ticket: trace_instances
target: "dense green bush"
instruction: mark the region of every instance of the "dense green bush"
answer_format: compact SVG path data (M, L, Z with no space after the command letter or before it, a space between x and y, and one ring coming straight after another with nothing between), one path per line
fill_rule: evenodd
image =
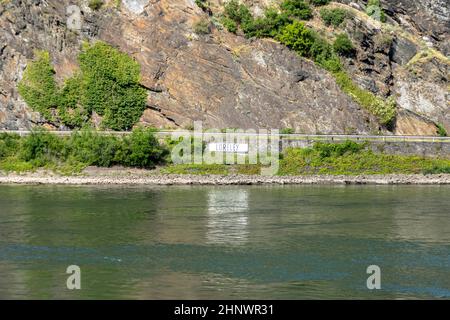
M58 136L42 129L33 131L30 135L24 137L8 134L0 134L0 168L8 170L29 170L43 167L57 169L65 168L69 171L78 171L87 166L109 167L115 165L144 168L153 168L155 165L165 163L169 152L167 147L160 144L154 135L155 129L136 128L131 134L121 137L102 134L89 130L75 131L69 136Z
M230 18L225 16L221 19L222 26L223 25L229 32L234 33L236 33L238 29L238 26L236 22Z
M283 44L296 51L299 55L310 58L323 68L332 72L336 72L341 70L341 63L333 48L329 43L316 33L306 27L302 22L296 21L287 25L281 29L276 38Z
M73 133L65 142L64 155L64 159L72 163L81 163L85 165L92 165L102 167L109 167L121 163L117 159L117 154L119 154L123 148L123 144L122 140L114 136L108 135L101 135L93 131L87 130Z
M241 4L238 0L232 0L225 4L224 9L224 15L234 21L239 25L240 24L245 24L250 22L253 20L253 16L248 8L245 4Z
M348 34L342 33L344 34L339 34L333 44L334 51L341 55L346 56L353 54L355 50L353 44L347 35Z
M168 154L167 149L162 147L159 143L154 134L154 130L138 128L133 131L131 135L124 137L123 142L123 148L121 153L116 157L122 165L134 167L150 168L165 161Z
M40 51L36 51L34 60L30 62L24 72L22 80L19 82L18 89L19 93L28 105L41 114L49 120L52 120L51 109L57 106L58 102L58 89L54 77L55 72L52 66L50 56L48 52Z
M309 6L305 1L301 0L285 0L281 3L280 7L283 12L292 17L302 20L308 20L312 18L313 16L311 8Z
M288 15L284 13L278 13L278 11L272 8L268 8L265 12L263 17L259 17L255 19L250 23L247 23L244 27L244 31L247 37L268 37L275 38L279 33L282 28L288 24L292 23L292 19Z
M325 40L321 37L314 33L314 42L310 49L310 56L318 65L331 72L336 72L341 70L341 63L339 58L336 54L332 46Z
M87 109L83 107L80 103L82 96L82 78L81 74L77 74L70 78L66 79L63 87L60 91L58 103L57 113L60 121L69 127L73 128L77 128L81 127L88 122L90 118L90 114Z
M20 140L20 136L15 134L0 133L0 160L14 155L16 151L19 147Z
M337 27L339 26L349 17L349 13L347 10L339 8L330 9L324 8L325 9L321 9L320 14L322 19L327 26L334 25L332 26Z
M139 119L146 106L147 91L139 85L140 75L140 65L127 55L103 42L99 41L92 45L85 44L79 56L80 72L65 81L64 85L60 90L56 85L54 78L54 73L49 54L45 52L37 52L35 61L29 63L19 84L19 92L30 107L39 112L48 120L53 122L57 120L72 128L78 128L89 122L91 116L94 111L103 117L102 126L116 130L129 130Z
M314 43L315 39L313 34L303 23L295 20L292 24L287 25L282 29L277 37L279 41L288 47L294 50L298 53L303 56L310 56L310 50Z
M239 26L247 37L270 37L275 38L279 33L281 29L292 22L294 18L298 18L307 7L310 13L309 7L302 1L289 0L282 3L280 12L274 8L270 8L266 9L263 16L255 19L246 5L238 2L237 0L232 0L226 4L224 10L224 16L222 19L222 23L228 31L235 33Z
M81 103L87 110L90 114L94 111L103 117L102 126L116 130L129 130L139 119L146 106L146 99L147 95L145 89L139 85L140 75L140 67L138 63L132 59L126 54L121 52L105 43L99 41L92 45L85 45L79 57L79 62L82 75L82 92Z
M29 135L23 138L21 142L21 146L19 156L23 160L32 163L34 166L39 167L44 166L50 163L54 163L58 161L61 157L64 146L62 139L43 130L38 130L33 132Z

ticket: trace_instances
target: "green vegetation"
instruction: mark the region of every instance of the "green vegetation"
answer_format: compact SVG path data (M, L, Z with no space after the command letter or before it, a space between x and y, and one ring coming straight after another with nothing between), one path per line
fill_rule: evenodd
M125 54L103 42L97 42L92 45L85 45L79 59L82 78L81 83L81 90L82 94L79 101L87 110L90 115L94 111L103 117L102 126L116 130L129 130L138 120L145 109L147 93L139 84L140 78L140 67L138 63Z
M29 135L24 137L14 134L0 134L0 170L22 172L35 170L41 168L52 170L61 174L71 174L78 173L88 166L109 167L116 165L141 168L153 168L157 165L166 165L160 172L170 174L215 174L226 175L233 174L258 175L261 171L261 161L257 164L236 164L232 165L218 164L184 164L176 165L170 164L169 154L172 148L183 140L173 141L168 139L165 145L161 145L155 137L153 129L136 128L131 134L125 136L103 135L94 131L84 130L73 133L69 136L57 136L45 130L38 130ZM429 174L450 173L450 159L440 159L409 156L388 155L383 153L375 153L369 149L366 143L361 144L349 141L340 144L332 143L316 143L313 147L301 149L291 148L284 151L280 158L280 166L279 175L340 174L346 175L365 174L416 174L420 173ZM187 142L194 148L193 139ZM203 150L205 145L200 143Z
M79 128L89 123L92 113L95 112L102 117L102 126L115 130L129 130L137 122L145 108L147 93L139 84L140 76L140 67L138 63L125 54L101 41L91 45L85 44L78 58L81 70L71 78L65 80L63 88L58 88L54 79L54 73L49 54L45 52L36 52L36 59L29 63L19 84L19 93L33 110L40 112L49 121L55 123L61 122L71 128Z
M309 2L313 5L317 7L322 6L324 6L330 3L332 1L330 0L310 0Z
M428 174L437 173L446 173L450 172L450 159L440 159L424 158L416 156L403 156L382 154L378 154L366 149L365 145L352 142L347 142L342 144L335 144L317 143L312 148L298 149L287 149L284 154L283 158L280 162L280 175L302 175L319 174L342 175L369 174L415 174L424 173Z
M25 137L19 137L18 135L0 134L0 169L7 171L23 171L41 168L51 169L59 172L68 173L78 172L88 166L109 167L115 165L121 165L129 167L152 168L156 165L166 163L169 150L160 144L154 135L154 129L137 128L129 135L121 137L99 134L94 131L84 131L75 132L66 137L60 137L43 130L38 130Z
M279 33L279 35L275 38L290 48L296 51L300 56L307 57L313 60L319 65L329 71L333 72L337 72L341 70L341 63L339 58L333 48L328 42L313 31L305 26L303 22L295 21L294 22L285 26Z
M35 59L33 62L29 63L25 71L22 79L18 86L19 93L29 106L47 118L51 118L50 109L57 106L58 96L58 89L54 77L55 72L51 64L49 52L37 51L35 53Z
M247 37L270 37L275 38L281 29L288 24L292 23L293 19L297 19L306 20L312 18L312 11L308 5L303 1L299 0L286 0L280 4L280 12L274 8L269 8L265 10L263 17L254 18L246 5L236 0L231 0L224 6L224 16L222 19L222 23L228 31L235 33L238 29L239 26Z
M425 169L423 173L428 175L431 174L450 174L450 165L445 165L433 165L432 167Z
M446 130L442 124L437 124L437 130L438 128L437 132L439 135L439 136L443 137L447 137L448 135Z
M195 33L199 35L203 35L208 34L211 32L210 28L210 24L208 20L204 19L202 19L194 24L193 28Z
M230 18L228 17L223 17L221 20L222 25L230 32L232 33L236 33L238 29L238 26L236 22Z
M348 34L343 33L338 35L333 45L334 51L343 56L347 56L353 54L355 50L353 44L347 35Z
M195 0L196 5L201 9L204 11L208 11L210 7L209 1L205 0Z
M280 130L280 134L293 134L295 133L294 129L290 128L284 128Z
M280 7L283 12L289 16L295 18L302 20L308 20L312 18L313 16L312 11L309 5L302 0L285 0L281 3Z
M291 24L288 24L281 30L279 35L277 36L277 40L284 44L288 47L297 52L299 55L308 57L311 56L311 48L315 41L315 39L312 31L305 26L303 22L295 21Z
M366 13L373 18L382 22L386 22L387 18L385 13L381 6L380 0L369 0L367 6Z
M335 77L342 90L352 97L355 101L365 108L370 112L376 116L377 116L380 122L387 127L391 127L395 121L396 115L396 104L395 99L391 97L386 100L378 97L372 93L357 86L352 80L347 73L341 71L335 73Z
M94 10L98 10L103 6L104 2L101 0L90 0L88 5L90 9Z
M224 15L239 25L243 25L251 23L253 21L253 17L250 11L246 5L245 4L241 4L238 0L231 0L225 4L224 9Z
M331 0L310 0L311 3L315 6L319 6L328 5L326 4L330 3Z
M331 26L338 27L350 16L350 14L347 10L339 8L330 9L324 8L320 11L321 18L327 26Z

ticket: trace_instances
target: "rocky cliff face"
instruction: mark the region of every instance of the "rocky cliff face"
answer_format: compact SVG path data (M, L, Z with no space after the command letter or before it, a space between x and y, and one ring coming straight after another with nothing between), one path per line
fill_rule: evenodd
M205 127L224 128L294 128L297 132L314 133L367 133L388 132L379 125L376 119L341 91L330 74L274 41L249 39L229 33L211 24L211 34L198 35L192 30L195 23L208 17L192 0L122 0L119 7L116 1L106 1L103 7L96 11L89 9L88 1L13 0L0 2L0 129L23 129L45 124L45 119L30 110L17 93L17 84L35 48L50 51L55 67L57 79L62 81L77 69L76 57L83 40L103 40L133 56L141 65L142 84L148 91L148 106L140 122L159 127L188 127L196 120L202 120ZM391 20L386 28L357 15L346 23L345 28L358 48L357 58L345 63L355 82L380 96L398 96L399 109L395 134L436 134L436 123L443 124L450 132L450 120L448 86L449 63L445 55L448 45L449 13L447 1L415 1L397 0L385 5ZM68 7L74 4L80 7L82 16L81 30L75 32L67 27ZM248 1L257 12L274 1ZM360 4L341 1L349 10L363 10L364 0ZM211 1L213 10L220 10L223 1ZM385 35L390 35L392 41L383 41Z

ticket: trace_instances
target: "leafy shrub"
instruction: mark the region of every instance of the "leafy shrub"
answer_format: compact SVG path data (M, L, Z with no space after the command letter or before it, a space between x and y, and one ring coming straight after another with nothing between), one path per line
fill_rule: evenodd
M205 0L195 0L196 5L201 9L204 11L210 10L209 9L209 2Z
M236 0L232 0L225 4L224 9L224 15L232 20L238 24L243 24L251 22L253 19L253 17L250 11L246 5L238 3L240 2Z
M282 28L288 24L292 23L292 19L288 15L284 13L278 13L278 11L270 8L265 11L264 17L259 17L244 25L243 30L246 34L247 37L271 37L273 38L277 36Z
M296 18L302 20L308 20L312 18L313 16L312 11L308 4L306 3L302 0L285 0L281 3L280 7L282 11L288 15Z
M49 167L60 170L64 173L78 172L87 166L109 167L115 165L121 165L133 167L150 168L157 164L161 164L167 162L168 148L161 145L154 135L154 129L137 128L130 135L122 137L100 134L94 131L85 130L74 132L69 136L57 136L47 131L41 129L33 131L30 135L23 137L16 135L0 134L0 169L18 171L29 170L41 167Z
M147 95L145 89L139 85L140 75L140 67L138 63L125 54L103 42L99 41L92 45L85 45L83 51L79 56L79 60L82 77L82 92L81 103L90 115L94 111L103 117L102 125L115 130L129 130L138 120L145 108Z
M228 17L223 17L221 20L222 25L230 32L232 33L236 33L238 29L238 26L236 22L230 18Z
M154 134L154 129L149 129L138 128L133 131L131 135L124 137L122 154L118 155L117 158L121 164L126 166L146 168L151 168L158 164L163 162L168 154L168 151L160 145Z
M447 137L447 132L443 125L442 124L438 124L437 127L438 128L437 132L439 135L439 136L443 137Z
M90 117L89 113L80 103L82 96L81 87L82 89L82 78L81 74L77 74L71 78L66 79L65 83L63 87L60 91L58 103L57 113L62 123L63 123L71 128L78 128L82 126L89 121Z
M51 120L52 116L50 110L57 106L57 101L58 97L57 86L54 77L55 72L52 66L50 56L48 52L40 51L36 51L34 60L30 62L24 72L22 80L19 82L18 89L19 93L28 105L34 110L42 114L47 120Z
M95 10L99 10L103 5L104 4L102 0L90 0L88 5L90 9Z
M277 38L279 41L303 56L310 56L310 50L315 40L313 34L309 29L305 27L304 23L295 20L292 24L287 25L283 28L281 30Z
M381 6L380 0L369 0L367 6L366 13L373 18L382 22L386 22L386 15L384 11Z
M19 147L20 140L20 136L15 134L1 133L0 134L0 159L1 159L14 155Z
M93 165L101 167L109 167L117 163L116 156L120 151L122 147L122 143L121 140L114 136L106 135L101 135L92 131L82 130L84 131L73 133L70 138L66 141L64 153L64 158L72 162L76 163L76 162L85 164L86 166Z
M21 146L20 158L25 161L30 162L35 166L45 166L49 164L54 163L61 157L64 146L61 139L54 135L47 132L43 130L35 130L29 135L23 138Z
M348 17L349 16L349 12L347 10L339 8L330 9L324 8L325 9L321 9L320 14L322 19L327 26L333 25L331 26L337 27L341 25Z
M339 57L335 53L333 47L325 40L316 34L314 34L314 42L310 49L310 55L318 65L331 72L336 72L341 70L341 63Z
M350 55L355 52L354 51L355 49L351 41L347 35L348 34L339 34L334 42L333 47L335 51L336 52L341 55Z
M209 34L211 32L210 29L210 25L208 20L204 19L195 23L193 27L195 33L201 35Z

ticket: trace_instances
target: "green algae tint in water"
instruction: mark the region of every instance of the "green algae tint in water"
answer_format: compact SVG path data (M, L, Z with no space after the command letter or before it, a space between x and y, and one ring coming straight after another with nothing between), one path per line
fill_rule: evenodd
M175 187L110 187L24 186L0 186L0 298L77 299L83 298L130 299L195 299L252 298L256 299L405 298L450 298L450 186L367 186ZM82 289L71 291L66 288L66 268L70 265L80 265ZM368 291L366 270L369 265L378 265L381 269L381 290Z

